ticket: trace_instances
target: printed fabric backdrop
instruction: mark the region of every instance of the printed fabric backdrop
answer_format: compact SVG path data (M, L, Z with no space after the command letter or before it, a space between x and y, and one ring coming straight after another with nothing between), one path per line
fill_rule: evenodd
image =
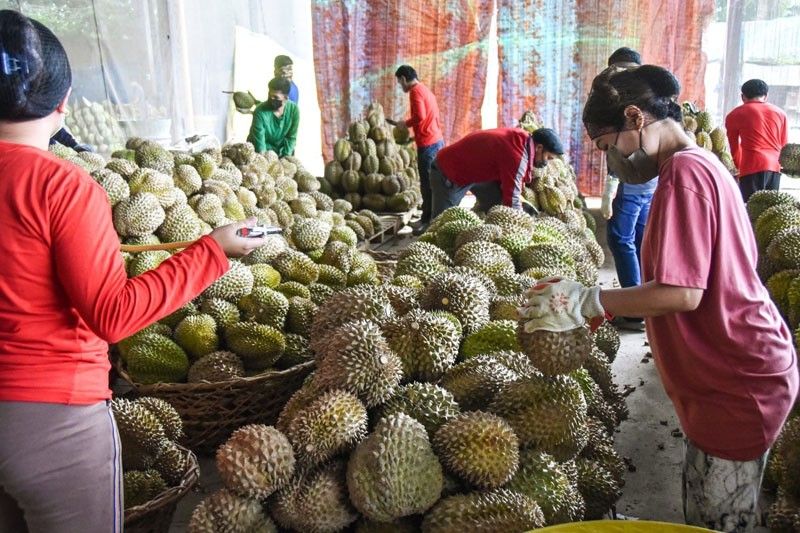
M323 121L323 152L327 161L332 157L332 144L373 99L383 104L388 117L400 118L408 112L408 100L395 83L393 72L400 63L413 64L438 98L446 142L451 142L481 127L481 109L486 81L489 26L496 9L499 61L498 126L515 126L523 111L532 109L546 126L554 128L565 143L578 173L580 190L587 195L601 195L605 170L603 155L593 148L581 125L582 106L594 76L605 67L608 55L621 45L639 49L645 62L662 65L676 73L683 87L682 100L704 101L705 58L701 50L702 33L714 10L714 0L607 0L603 2L584 0L496 0L411 0L315 0L313 6L314 50L318 92Z
M480 110L485 90L489 31L495 0L433 0L425 1L391 0L314 0L313 7L314 54L319 102L322 114L323 152L326 161L332 159L332 147L336 139L344 135L350 122L362 116L366 106L374 100L383 104L387 118L401 119L408 116L408 98L396 83L394 72L399 65L406 63L415 67L421 79L435 93L440 110L445 141L449 142L482 127Z
M673 71L680 81L683 89L681 100L692 100L702 105L704 98L705 59L701 50L702 31L713 13L714 0L608 0L604 2L585 0L498 0L498 44L500 67L500 88L498 94L498 126L514 126L525 109L533 109L544 125L555 129L566 144L579 178L579 188L586 195L601 195L605 176L604 156L592 146L584 131L581 119L582 107L594 76L606 66L609 54L623 45L635 48L642 54L643 62L661 65Z

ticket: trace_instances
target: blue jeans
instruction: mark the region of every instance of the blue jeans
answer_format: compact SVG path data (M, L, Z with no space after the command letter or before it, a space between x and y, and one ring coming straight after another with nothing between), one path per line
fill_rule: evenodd
M472 185L461 186L453 183L445 176L434 162L431 167L430 172L430 185L432 193L432 198L431 219L435 218L445 210L450 207L458 206L466 194L470 189Z
M615 198L612 205L613 213L607 224L607 242L614 258L619 281L622 287L631 287L641 284L641 275L640 271L641 259L641 244L653 194L631 195L625 195L621 190Z
M424 147L418 147L417 151L418 155L418 168L420 179L420 190L422 197L422 211L421 220L424 224L431 220L432 200L432 193L429 174L431 166L438 152L444 145L443 141L438 142Z

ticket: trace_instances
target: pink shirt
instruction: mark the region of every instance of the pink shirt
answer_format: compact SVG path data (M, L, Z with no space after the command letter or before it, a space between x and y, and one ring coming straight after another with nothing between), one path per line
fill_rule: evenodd
M642 247L643 280L704 290L699 307L691 312L675 313L647 319L647 332L666 391L672 400L686 435L698 448L714 456L730 460L754 460L774 443L798 393L798 372L791 334L756 273L757 250L751 226L735 181L713 154L697 147L680 151L662 164Z

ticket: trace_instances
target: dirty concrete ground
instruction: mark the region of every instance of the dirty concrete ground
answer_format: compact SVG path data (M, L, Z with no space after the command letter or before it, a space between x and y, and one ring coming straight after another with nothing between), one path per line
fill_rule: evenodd
M646 342L645 333L621 332L621 347L613 365L615 380L622 390L627 386L636 388L627 398L630 415L621 425L615 437L615 447L622 456L629 459L633 470L627 474L624 492L616 507L617 513L626 517L682 524L680 469L683 455L683 439L675 412L663 388ZM185 531L192 510L205 495L221 487L214 463L213 457L200 457L201 475L198 490L188 495L179 504L169 533L181 533ZM598 239L606 250L606 261L600 272L599 281L602 286L611 288L617 279L612 260L605 243L605 224L599 214L599 199L589 199L589 205L598 221ZM402 249L412 240L408 228L404 228L399 239L381 246L382 250ZM767 532L767 528L759 528L759 532Z

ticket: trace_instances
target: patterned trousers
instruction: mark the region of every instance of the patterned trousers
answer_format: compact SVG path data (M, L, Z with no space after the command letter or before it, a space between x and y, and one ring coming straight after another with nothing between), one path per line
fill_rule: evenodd
M685 523L728 533L748 533L753 531L758 522L758 514L757 507L761 484L769 451L757 459L750 461L736 461L726 460L711 456L700 450L687 440L682 473L682 497Z

